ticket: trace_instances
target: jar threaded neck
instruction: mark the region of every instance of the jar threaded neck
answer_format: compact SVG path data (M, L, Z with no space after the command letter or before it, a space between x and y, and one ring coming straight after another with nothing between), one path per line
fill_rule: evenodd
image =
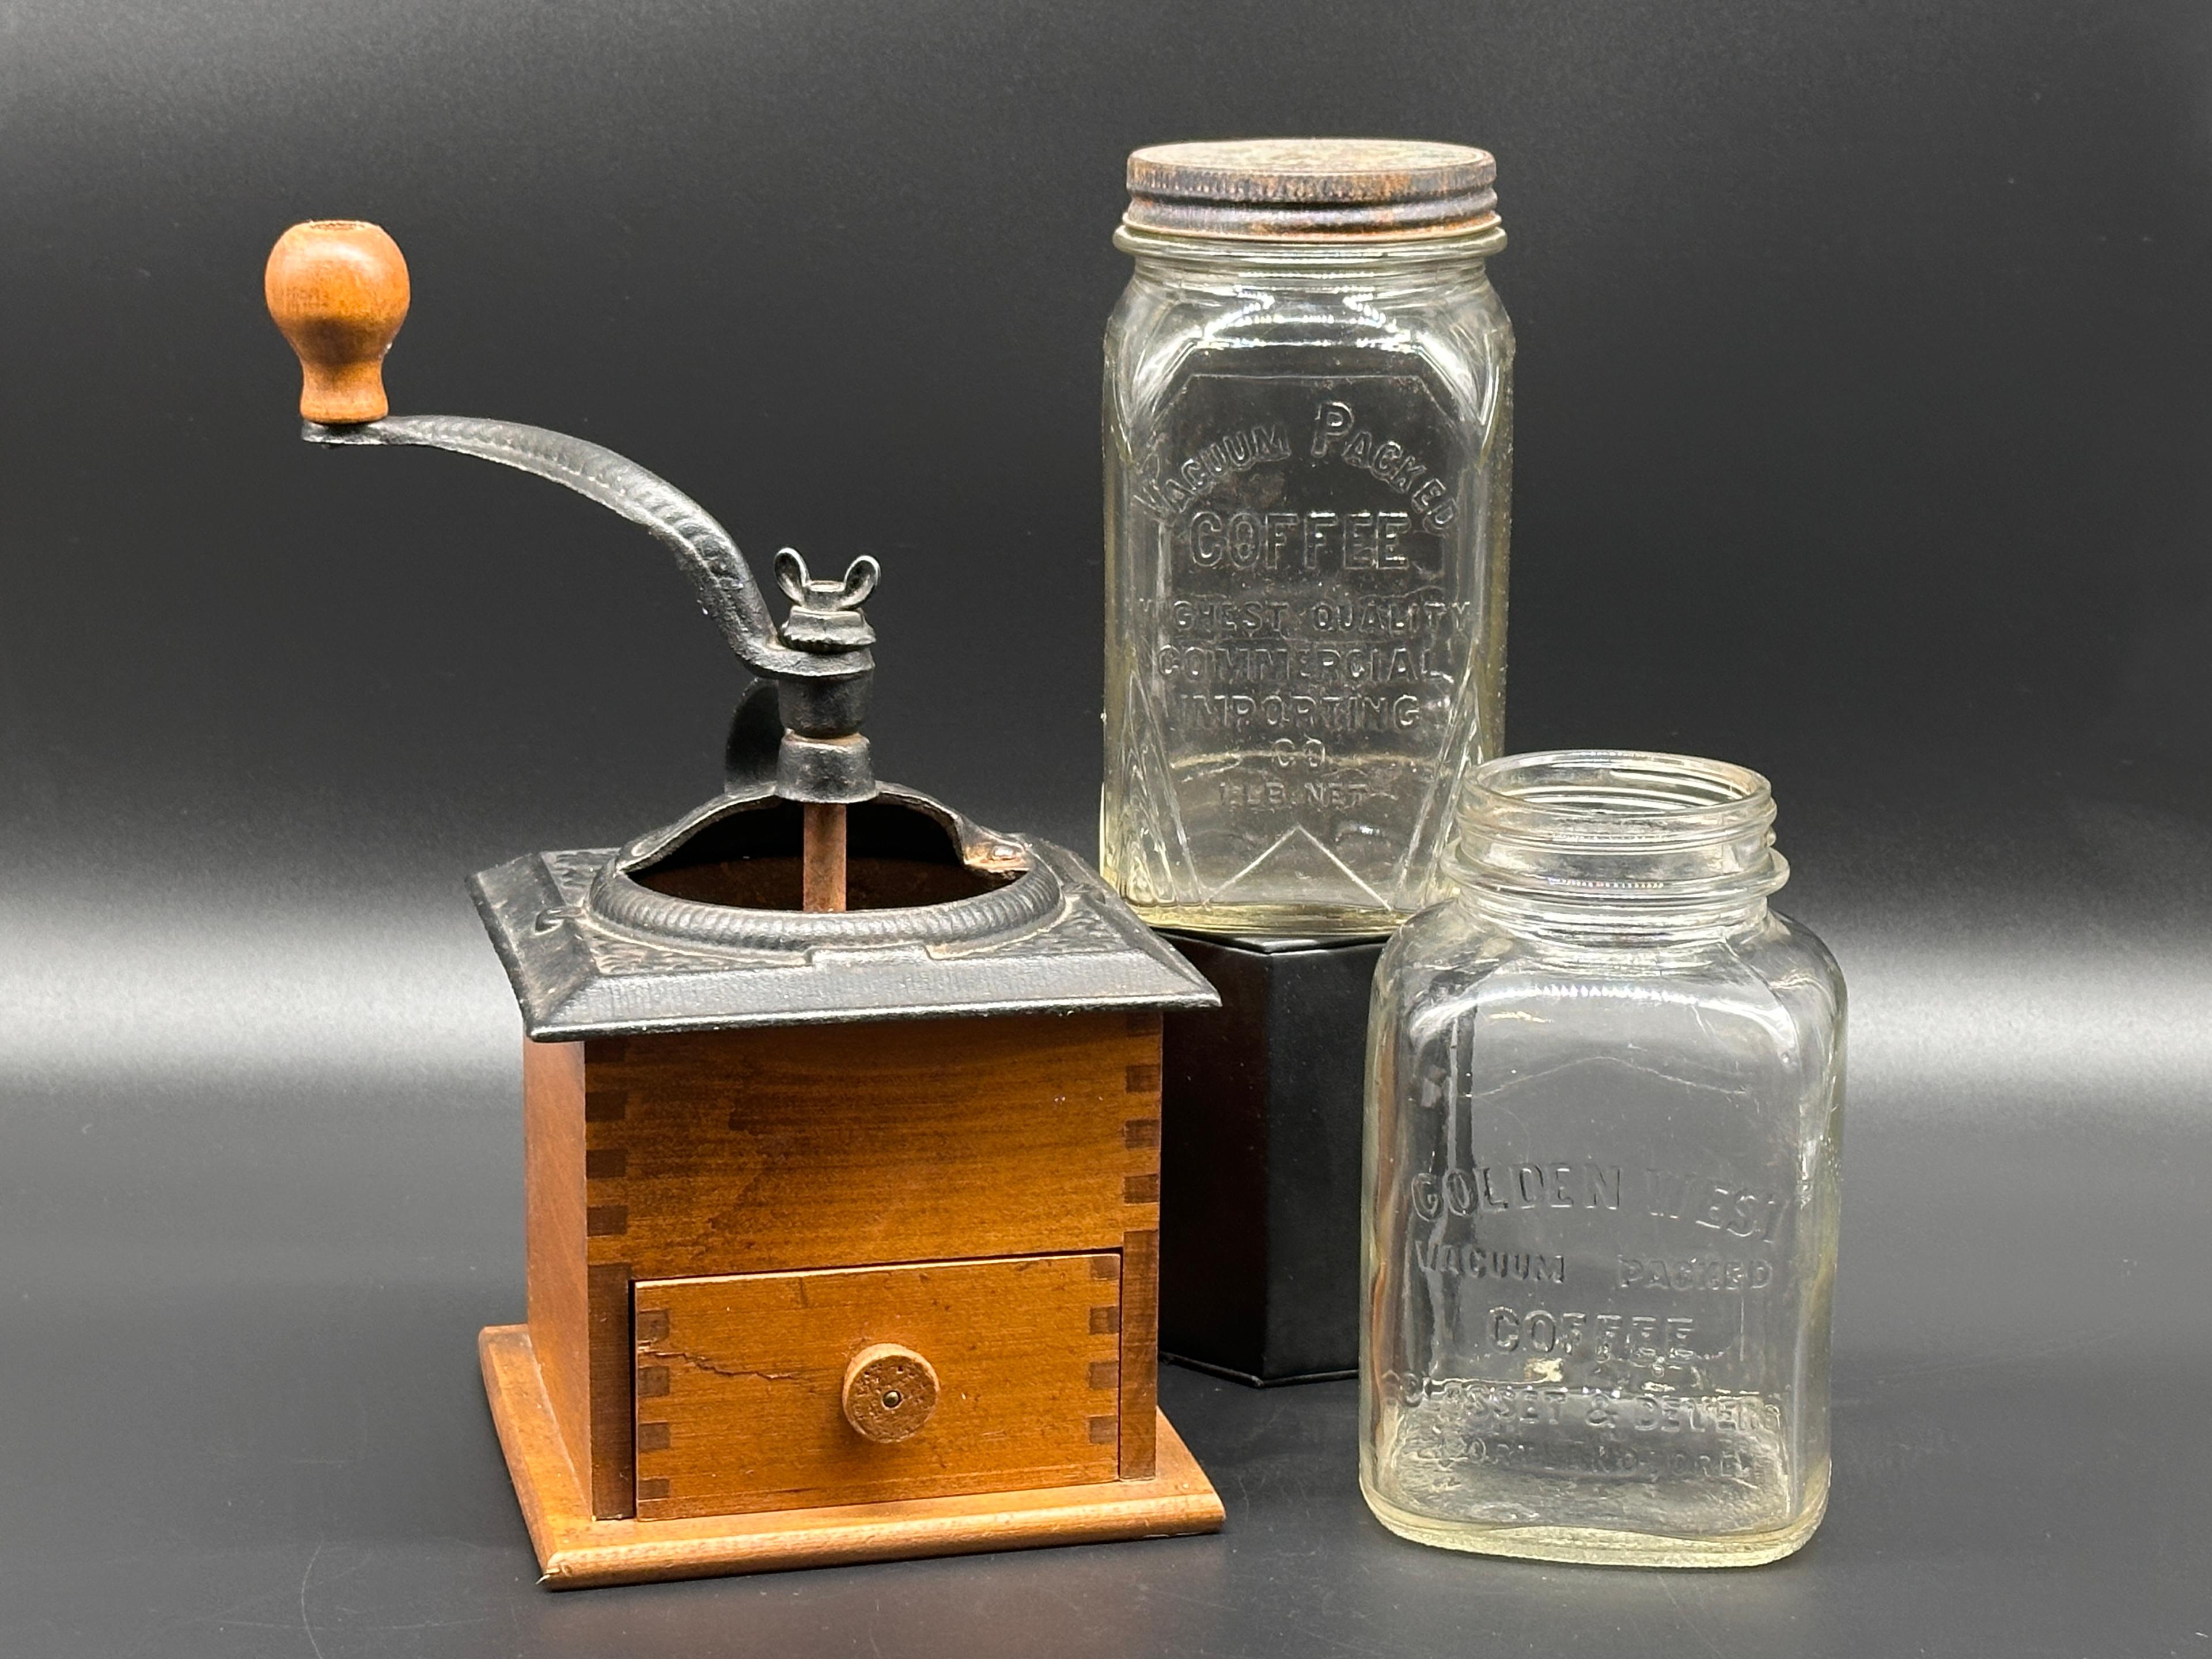
M1698 757L1633 750L1584 750L1504 756L1475 769L1459 803L1455 865L1464 890L1485 907L1529 922L1571 932L1695 930L1764 911L1765 897L1787 881L1788 866L1772 845L1775 807L1767 780L1745 768Z

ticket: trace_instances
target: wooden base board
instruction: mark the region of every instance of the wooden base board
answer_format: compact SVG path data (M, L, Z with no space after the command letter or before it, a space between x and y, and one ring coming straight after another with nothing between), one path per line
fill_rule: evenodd
M1223 1525L1224 1508L1208 1480L1164 1416L1158 1418L1158 1474L1152 1480L756 1514L654 1521L594 1519L551 1415L527 1326L489 1327L479 1334L479 1352L490 1408L546 1586L568 1589L1028 1547L1214 1532Z

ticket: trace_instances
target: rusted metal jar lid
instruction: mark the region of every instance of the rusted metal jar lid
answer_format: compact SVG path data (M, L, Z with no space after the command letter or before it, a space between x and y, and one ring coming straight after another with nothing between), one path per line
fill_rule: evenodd
M1174 234L1263 239L1454 234L1496 226L1495 159L1486 151L1455 144L1391 140L1297 138L1189 143L1151 146L1131 153L1127 176L1131 201L1123 222L1133 229Z

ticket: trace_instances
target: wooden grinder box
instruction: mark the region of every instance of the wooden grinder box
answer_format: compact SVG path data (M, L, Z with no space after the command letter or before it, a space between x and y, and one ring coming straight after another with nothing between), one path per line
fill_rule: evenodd
M528 1324L487 1329L480 1341L494 1414L548 1583L577 1584L1196 1531L1218 1527L1219 1501L1156 1405L1162 1007L1203 1006L1204 994L1133 919L1059 963L1094 981L1102 969L1151 983L1115 1005L1080 1010L885 1018L872 1009L798 1022L759 994L731 1027L583 1035L622 994L623 966L586 982L566 1006L540 1006L544 958L579 945L619 962L629 948L564 915L562 874L594 856L551 854L480 876L477 899L523 1000ZM1062 879L1087 873L1067 855L1032 842ZM765 991L826 970L786 967Z

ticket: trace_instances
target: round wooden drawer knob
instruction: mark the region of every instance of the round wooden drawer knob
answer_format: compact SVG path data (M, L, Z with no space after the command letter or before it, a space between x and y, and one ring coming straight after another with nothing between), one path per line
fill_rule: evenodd
M847 1419L858 1434L872 1442L891 1444L920 1431L933 1413L939 1389L934 1369L920 1354L895 1344L878 1344L864 1349L852 1359L845 1373L842 1406Z

